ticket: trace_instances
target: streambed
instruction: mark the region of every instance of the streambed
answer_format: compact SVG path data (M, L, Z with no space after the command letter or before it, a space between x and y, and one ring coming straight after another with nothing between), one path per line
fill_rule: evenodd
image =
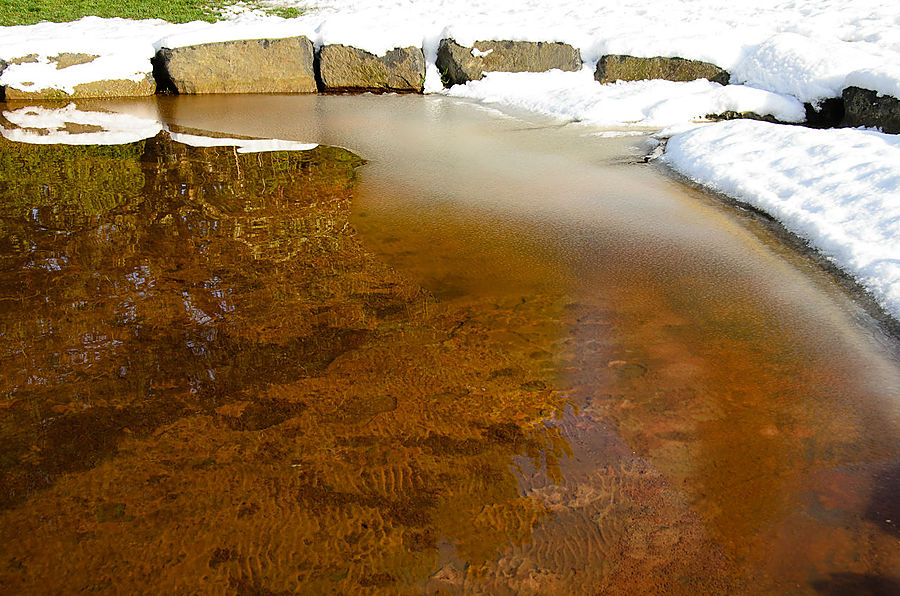
M102 106L163 123L169 133L112 148L3 144L2 403L1 587L12 592L114 591L272 593L838 593L841 588L891 592L900 582L896 497L900 473L900 374L896 345L830 275L783 243L768 226L640 163L642 137L612 137L436 97L174 97ZM323 145L301 152L249 153L179 144L177 135L268 137Z

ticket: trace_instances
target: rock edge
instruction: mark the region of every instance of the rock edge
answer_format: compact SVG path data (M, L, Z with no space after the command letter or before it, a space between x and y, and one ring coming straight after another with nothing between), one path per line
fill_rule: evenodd
M457 84L463 84L471 80L480 80L485 72L542 72L554 69L569 71L581 70L582 64L580 52L569 44L561 43L508 41L476 41L473 47L466 47L457 43L452 39L446 38L441 40L438 49L436 65L442 75L443 82L447 87Z
M159 83L161 87L181 94L280 93L314 93L318 91L314 69L314 54L312 42L305 36L286 38L225 41L174 48L162 48L157 52L155 70L162 79Z

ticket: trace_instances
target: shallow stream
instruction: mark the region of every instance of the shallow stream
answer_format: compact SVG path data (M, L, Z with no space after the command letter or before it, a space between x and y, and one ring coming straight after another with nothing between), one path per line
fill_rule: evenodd
M646 136L615 136L577 124L561 125L445 98L401 96L217 96L79 105L161 122L165 131L141 142L105 147L0 143L0 274L0 591L12 593L119 592L190 593L623 593L895 593L900 587L900 366L898 345L847 292L844 284L782 238L777 227L671 178L657 165L642 163ZM219 136L283 139L322 145L309 151L241 153L230 147L191 147L176 140Z

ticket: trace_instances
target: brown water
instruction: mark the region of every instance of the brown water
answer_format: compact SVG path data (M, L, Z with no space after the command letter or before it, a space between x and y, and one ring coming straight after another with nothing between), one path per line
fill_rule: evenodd
M437 97L252 97L171 99L103 105L128 113L155 112L174 131L263 136L344 146L369 160L327 146L303 153L239 154L230 149L190 148L161 137L112 148L0 146L0 331L0 438L0 591L5 593L130 592L177 593L684 593L896 593L900 587L900 375L896 347L827 273L780 241L770 227L633 161L639 140L591 136L589 128L555 127Z

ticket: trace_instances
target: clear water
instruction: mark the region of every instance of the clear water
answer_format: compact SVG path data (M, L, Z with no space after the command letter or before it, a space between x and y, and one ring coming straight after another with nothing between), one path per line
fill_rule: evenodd
M357 593L894 593L899 586L900 378L896 345L829 274L785 244L767 224L669 178L655 166L639 163L644 138L601 138L585 127L556 125L443 98L372 96L176 97L104 104L105 109L160 118L172 132L280 138L334 146L301 153L240 154L229 148L191 148L161 137L112 149L3 144L0 327L2 334L0 432L3 436L0 587L12 593L72 592Z

